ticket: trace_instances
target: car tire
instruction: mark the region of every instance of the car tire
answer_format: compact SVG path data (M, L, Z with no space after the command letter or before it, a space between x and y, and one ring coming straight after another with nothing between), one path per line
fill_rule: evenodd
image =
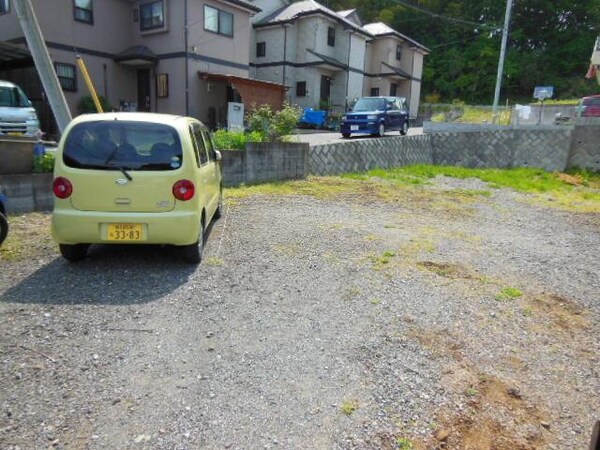
M0 245L3 243L7 236L9 228L8 220L4 214L0 213Z
M404 121L403 126L402 124L402 129L400 130L400 134L404 136L405 135L408 133L409 126L408 121Z
M213 217L216 221L222 217L223 205L223 192L222 185L220 188L218 204L217 209L216 209Z
M351 134L349 133L342 133L342 137L346 139L350 138Z
M61 254L64 258L70 262L76 262L81 260L85 258L90 244L76 244L72 245L66 244L59 244L59 249Z
M197 242L193 244L184 246L182 248L182 254L185 260L190 263L194 264L198 264L201 262L203 249L204 245L204 220L202 220L200 225L199 238Z
M379 124L377 132L377 136L382 137L385 135L385 126L382 122L381 124Z

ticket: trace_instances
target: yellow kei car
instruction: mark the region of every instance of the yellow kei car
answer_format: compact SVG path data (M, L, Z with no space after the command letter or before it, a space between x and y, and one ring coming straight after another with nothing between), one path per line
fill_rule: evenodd
M222 188L221 153L215 150L208 131L202 123L193 118L149 113L105 113L79 116L69 124L62 137L56 153L53 187L55 200L52 221L52 233L63 257L70 261L84 259L90 244L168 244L178 246L184 258L193 263L200 263L205 231L211 219L220 217L222 206Z

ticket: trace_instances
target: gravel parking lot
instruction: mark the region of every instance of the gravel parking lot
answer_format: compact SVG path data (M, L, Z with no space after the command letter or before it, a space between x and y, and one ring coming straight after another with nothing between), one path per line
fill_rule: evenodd
M531 196L504 189L491 189L478 179L458 180L440 177L431 186L403 188L330 179L297 182L298 195L242 195L231 189L225 216L212 227L201 267L186 265L171 248L93 247L87 260L74 265L63 261L43 231L25 260L17 255L0 259L0 408L0 448L7 449L237 449L272 448L301 449L585 449L594 421L600 418L600 257L600 215L569 212L540 205ZM49 216L36 214L13 220L12 239L18 226L47 230Z

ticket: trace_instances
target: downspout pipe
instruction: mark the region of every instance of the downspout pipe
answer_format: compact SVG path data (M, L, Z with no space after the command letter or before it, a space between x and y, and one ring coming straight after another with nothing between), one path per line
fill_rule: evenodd
M346 83L345 106L345 110L347 113L349 104L348 100L349 92L350 65L350 63L352 44L352 38L353 30L350 29L345 31L349 32L348 33L349 38L348 45L347 71L346 72Z
M282 80L282 83L285 87L286 83L286 79L287 59L287 29L289 25L287 24L283 24L284 32L283 56Z

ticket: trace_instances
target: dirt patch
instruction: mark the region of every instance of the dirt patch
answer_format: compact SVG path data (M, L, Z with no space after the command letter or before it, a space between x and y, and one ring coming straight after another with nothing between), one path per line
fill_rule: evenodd
M527 302L533 311L550 317L554 325L563 331L584 330L589 328L589 323L588 314L584 308L572 301L556 294L541 294L529 298Z
M447 263L441 263L430 261L421 261L417 262L417 266L423 268L443 277L451 279L463 279L467 280L474 279L480 279L480 276L475 273L471 270L459 264Z

